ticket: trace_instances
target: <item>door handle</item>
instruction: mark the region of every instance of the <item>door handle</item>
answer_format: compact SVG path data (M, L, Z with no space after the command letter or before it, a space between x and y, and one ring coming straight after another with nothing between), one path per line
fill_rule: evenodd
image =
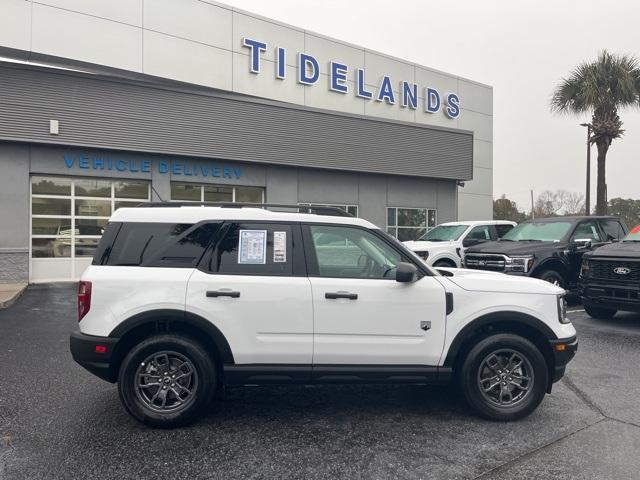
M240 296L240 292L238 291L222 290L208 290L210 291L206 291L206 297L224 297L239 298Z
M325 298L328 299L338 299L342 298L352 300L357 300L358 296L357 294L344 291L340 291L336 292L326 292L325 294Z

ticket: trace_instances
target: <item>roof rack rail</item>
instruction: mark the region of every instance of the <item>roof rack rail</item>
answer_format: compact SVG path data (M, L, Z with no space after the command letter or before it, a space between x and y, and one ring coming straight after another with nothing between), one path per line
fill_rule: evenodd
M283 204L267 203L240 203L218 202L197 202L199 201L185 202L164 201L162 202L143 202L137 205L139 207L181 207L208 206L226 208L260 208L272 211L279 209L293 209L297 213L304 213L321 215L336 216L353 217L354 216L342 208L334 206L314 205Z

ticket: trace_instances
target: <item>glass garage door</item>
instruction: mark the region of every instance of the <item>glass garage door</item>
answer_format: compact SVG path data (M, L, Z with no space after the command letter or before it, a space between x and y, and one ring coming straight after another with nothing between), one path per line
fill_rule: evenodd
M99 240L110 216L118 207L135 206L150 199L150 185L148 181L136 180L121 180L43 176L31 176L31 216L30 281L76 280L91 261Z

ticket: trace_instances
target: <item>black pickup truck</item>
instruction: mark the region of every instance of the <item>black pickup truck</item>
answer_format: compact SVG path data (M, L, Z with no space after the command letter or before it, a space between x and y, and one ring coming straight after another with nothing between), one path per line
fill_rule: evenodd
M467 249L465 253L464 264L466 268L496 271L514 275L535 277L555 284L570 291L576 290L583 255L598 247L620 240L627 234L628 230L624 221L617 217L601 216L568 216L564 217L541 218L521 223L503 236L499 241L483 243Z
M604 246L592 252L584 253L579 282L579 293L582 298L585 310L591 317L602 319L608 319L614 316L618 310L640 312L640 226L637 226L620 242Z

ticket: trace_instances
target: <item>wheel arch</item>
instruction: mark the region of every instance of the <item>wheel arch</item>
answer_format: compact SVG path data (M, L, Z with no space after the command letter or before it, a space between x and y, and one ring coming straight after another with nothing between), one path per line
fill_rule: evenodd
M436 255L434 259L432 260L431 265L433 266L438 262L447 262L451 268L458 268L459 262L459 260L457 263L454 257L451 253L447 252L448 253L443 253L439 255Z
M154 334L167 333L181 333L200 341L214 357L220 367L224 364L234 364L234 358L229 344L223 333L214 325L204 318L191 312L168 309L160 309L139 313L122 322L110 333L109 337L119 339L112 354L111 363L112 376L117 377L121 362L133 346L142 339Z
M531 272L531 276L538 278L540 274L544 271L548 270L552 270L557 272L562 275L565 281L565 284L570 281L570 271L567 265L558 258L551 258L544 261L539 265Z
M558 338L550 327L540 320L530 315L520 312L506 311L486 314L470 322L454 338L448 350L443 366L452 368L454 372L459 371L459 366L473 346L481 339L496 333L510 333L519 335L530 341L540 350L544 357L549 371L549 378L552 379L555 362L552 347L550 341ZM548 390L553 382L549 379Z

